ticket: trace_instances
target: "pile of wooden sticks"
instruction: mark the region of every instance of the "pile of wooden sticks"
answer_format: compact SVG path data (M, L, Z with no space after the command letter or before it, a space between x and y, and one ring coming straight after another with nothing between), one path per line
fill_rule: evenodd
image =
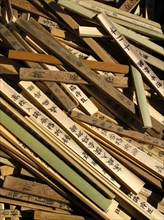
M0 7L0 102L0 220L10 219L14 220L25 219L48 220L90 220L94 219L119 220L163 220L164 214L163 182L164 178L164 142L163 138L164 124L163 113L164 83L163 70L164 72L163 55L164 27L162 23L162 1L157 2L146 0L55 0L0 0Z

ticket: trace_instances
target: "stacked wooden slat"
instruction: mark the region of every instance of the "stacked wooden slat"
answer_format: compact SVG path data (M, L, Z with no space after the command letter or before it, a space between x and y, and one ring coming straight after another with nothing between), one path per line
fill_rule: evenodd
M94 219L119 220L140 219L163 220L164 214L163 182L164 176L164 148L163 133L164 129L163 110L164 89L163 84L164 57L163 43L164 37L162 21L162 13L159 9L161 2L150 1L110 0L0 0L0 90L1 94L0 103L0 132L0 220L8 219L15 220L23 219L76 220L90 220Z

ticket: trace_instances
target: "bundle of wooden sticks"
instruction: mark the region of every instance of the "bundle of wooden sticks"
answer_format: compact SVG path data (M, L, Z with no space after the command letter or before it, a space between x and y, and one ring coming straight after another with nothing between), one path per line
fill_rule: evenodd
M164 142L163 138L164 124L163 113L164 83L163 70L164 72L163 55L164 27L162 23L163 12L162 7L163 1L145 0L23 0L0 0L0 7L0 102L0 219L23 220L29 219L42 220L102 220L160 220L164 219L164 204L163 191L164 169Z

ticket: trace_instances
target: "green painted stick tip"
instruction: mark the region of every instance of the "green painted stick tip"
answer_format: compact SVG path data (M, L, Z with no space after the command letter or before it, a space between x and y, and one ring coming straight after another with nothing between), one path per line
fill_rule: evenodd
M97 13L92 12L92 11L81 6L73 2L71 2L67 0L58 0L58 4L59 4L74 12L83 16L89 19L93 19L96 15L97 17Z

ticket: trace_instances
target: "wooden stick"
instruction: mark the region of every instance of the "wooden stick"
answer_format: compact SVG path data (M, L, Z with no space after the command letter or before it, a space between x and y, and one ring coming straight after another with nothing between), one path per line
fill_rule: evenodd
M15 170L15 168L7 165L2 165L4 166L0 166L0 168L1 176L4 177L8 175L13 175Z
M147 171L149 170L142 168L144 167L139 165L139 164L132 160L129 160L129 157L127 157L120 152L115 149L111 147L113 146L106 146L106 144L104 141L103 146L104 148L122 163L135 173L140 177L141 177L149 182L159 189L161 192L162 190L162 182L154 176L149 172ZM102 143L102 140L101 141ZM141 190L142 192L142 189Z
M20 68L19 72L19 76L21 80L34 81L38 80L41 81L58 82L72 84L90 84L85 80L83 79L74 72L61 71L55 70L46 70L27 68ZM108 82L108 83L112 83L114 87L121 88L127 88L128 86L128 78L126 77L100 75L100 78L102 78Z
M57 214L53 215L55 214L50 212L45 212L37 210L35 210L34 213L34 219L37 220L44 220L42 219L49 220L58 220L62 219L67 220L92 220L91 218L83 217L75 215L69 215L61 214Z
M2 163L3 164L14 168L15 167L19 165L15 162L15 161L10 159L10 160L6 158L0 157L0 163Z
M140 2L140 0L136 0L130 1L131 0L126 0L119 8L119 9L129 12L131 12L136 5Z
M11 158L8 154L6 154L1 148L0 153L0 161L4 161L2 160L6 161L5 160L10 163L10 164L14 166L13 163L10 162ZM0 163L4 163L5 162L0 162Z
M29 2L25 0L22 0L21 2L18 0L11 0L11 3L14 8L18 8L31 13L36 15L43 16L47 18L47 17L50 18L44 13L43 13L35 7L34 6L34 5Z
M16 75L18 74L19 70L22 66L21 64L17 62L7 58L8 57L6 57L2 55L0 55L0 74L3 73L15 74Z
M58 208L69 211L70 212L71 210L66 203L60 201L56 201L55 198L51 199L47 199L40 196L42 195L36 196L35 196L31 194L23 193L15 190L11 188L7 189L1 189L0 187L0 195L8 198L12 198L18 200L19 200L36 204L40 204L45 206L54 208ZM10 190L11 189L13 190Z
M37 196L46 199L48 199L63 203L68 204L70 204L70 202L59 194L60 193L55 192L52 188L45 184L41 183L34 182L29 180L25 180L17 177L10 176L6 176L5 180L4 180L2 188L7 190L11 190L16 191L22 193L28 194L32 196Z
M75 119L95 126L98 127L102 128L106 130L112 131L122 136L125 136L131 138L131 137L136 140L140 141L140 142L149 144L157 146L161 148L164 148L164 141L153 137L133 130L127 130L120 126L114 124L109 121L104 121L99 118L99 119L93 116L89 116L84 114L80 112L75 109L71 112L71 114L70 116Z
M51 55L39 54L36 53L19 51L9 50L8 57L8 58L16 60L20 60L33 61L37 62L50 64L57 65L63 65L63 63L58 59ZM115 64L107 62L96 61L82 60L81 61L90 68L96 70L109 71L114 72L127 74L129 70L129 68L127 65Z
M4 210L0 210L0 216L3 218L12 218L14 215L15 219L17 217L22 217L20 211L16 209L15 210L5 209Z
M143 130L143 126L142 123L136 115L129 114L120 106L116 103L114 102L109 98L100 93L96 88L92 87L88 87L84 85L81 85L81 86L83 89L85 91L95 98L96 100L108 110L119 119L125 123L126 124L132 129L142 132L142 133L145 132L145 127Z
M46 27L53 28L57 28L59 31L59 27L60 28L58 24L52 20L49 19L41 16L39 16L38 21L39 23L46 26Z
M140 113L142 118L143 124L145 128L151 127L152 129L152 124L150 115L148 107L148 102L146 98L145 92L143 84L143 81L140 73L132 64L131 66L131 71L135 88L137 99L138 106L140 110Z
M163 71L164 71L164 68L163 61L154 56L149 53L148 53L141 49L133 45L132 45L137 52L141 57L141 58L147 62L148 63Z
M5 204L10 204L18 206L28 207L32 209L37 209L46 211L50 211L55 213L55 211L50 207L48 207L40 205L27 202L20 201L13 199L12 199L1 197L2 202L7 203Z

